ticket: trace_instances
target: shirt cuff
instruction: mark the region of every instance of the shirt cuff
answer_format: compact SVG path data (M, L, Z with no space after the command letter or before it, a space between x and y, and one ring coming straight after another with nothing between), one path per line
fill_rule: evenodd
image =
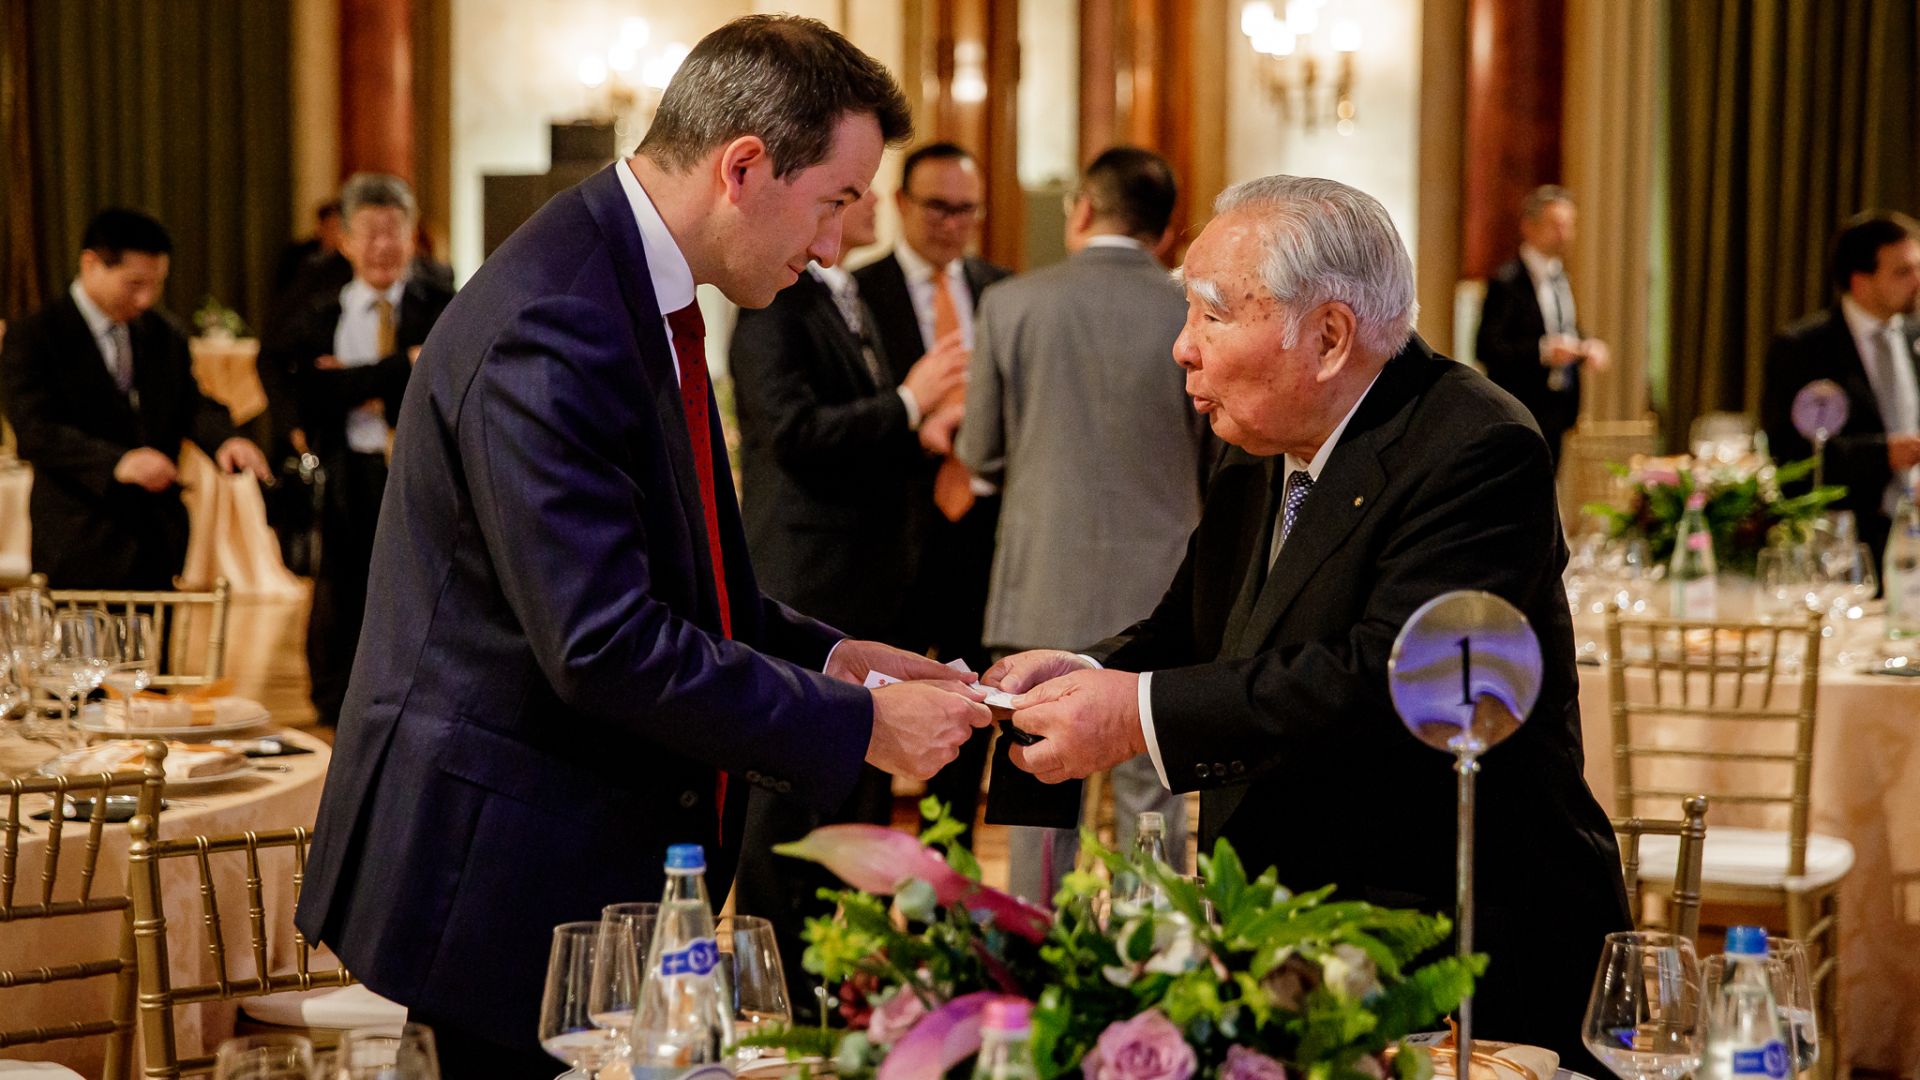
M896 392L900 398L905 409L910 429L917 431L922 421L922 414L915 395L911 390L904 386L896 387Z
M847 642L850 638L841 638L831 646L820 670L824 673L831 667L832 659L837 649Z
M1171 787L1163 764L1154 726L1151 703L1151 672L1144 672L1139 674L1138 705L1142 733L1153 767L1162 786L1171 791Z

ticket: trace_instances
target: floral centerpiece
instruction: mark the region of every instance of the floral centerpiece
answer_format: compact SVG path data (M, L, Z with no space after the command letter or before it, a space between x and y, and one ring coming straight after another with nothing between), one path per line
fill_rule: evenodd
M231 339L245 336L248 328L238 313L224 305L215 297L208 295L194 316L194 324L202 336Z
M1590 502L1582 511L1601 520L1610 536L1644 539L1657 565L1669 561L1688 497L1699 489L1707 494L1705 514L1713 538L1715 558L1721 569L1752 575L1760 551L1773 544L1805 540L1815 519L1847 493L1844 486L1824 485L1788 498L1782 488L1812 475L1815 459L1777 465L1760 454L1750 454L1731 462L1702 462L1688 456L1657 457L1637 455L1627 465L1608 466L1627 488L1625 506Z
M1083 835L1085 849L1107 876L1083 868L1069 875L1051 911L980 884L975 858L955 841L960 829L931 798L922 807L930 822L919 838L875 825L831 825L776 850L822 863L855 888L821 893L839 905L833 917L809 920L805 968L840 989L835 1025L759 1032L743 1042L829 1058L845 1080L939 1080L975 1056L985 1005L1004 996L1032 1002L1032 1055L1041 1080L1080 1070L1086 1080L1342 1080L1426 1080L1432 1071L1425 1049L1400 1044L1406 1035L1433 1029L1469 993L1486 957L1426 959L1452 932L1447 918L1331 899L1332 887L1295 895L1279 884L1272 868L1251 879L1225 840L1201 860L1203 884L1177 875L1163 864L1121 856ZM1141 881L1157 888L1163 902L1113 903L1103 918L1102 893L1126 896Z

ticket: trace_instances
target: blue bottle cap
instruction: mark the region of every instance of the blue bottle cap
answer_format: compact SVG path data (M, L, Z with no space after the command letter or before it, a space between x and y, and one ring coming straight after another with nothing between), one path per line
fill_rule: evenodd
M670 871L705 871L704 851L700 844L675 844L668 847L666 861L666 869Z
M1734 926L1727 931L1725 952L1731 956L1765 956L1767 952L1767 936L1764 928L1753 926Z

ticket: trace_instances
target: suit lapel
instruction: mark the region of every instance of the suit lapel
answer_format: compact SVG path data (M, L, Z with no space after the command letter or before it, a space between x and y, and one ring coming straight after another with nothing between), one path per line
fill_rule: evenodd
M1851 413L1845 430L1853 435L1884 432L1885 425L1878 408L1877 394L1852 332L1846 322L1842 309L1835 305L1823 331L1827 339L1820 351L1832 356L1836 362L1830 376L1843 387L1851 402Z
M867 365L858 339L846 322L831 288L808 272L792 288L801 289L807 302L807 317L814 322L833 345L832 351L853 386L863 393L873 393L880 389Z
M70 359L62 366L60 378L68 383L75 401L87 403L85 408L101 408L112 421L114 430L129 443L138 445L140 441L138 418L127 396L120 393L99 346L78 306L70 296L63 296L58 306L56 333L61 350ZM129 326L129 341L136 336ZM136 378L140 369L136 358Z
M1264 497L1260 502L1256 514L1248 519L1244 527L1255 535L1247 547L1250 553L1242 586L1226 622L1222 637L1223 649L1236 650L1268 577L1267 553L1271 550L1272 536L1279 504L1278 479L1284 471L1280 458L1268 458L1263 463L1262 470Z
M859 279L866 302L879 319L876 330L892 368L895 383L903 382L908 371L925 353L925 347L904 272L895 256L891 255L860 272Z

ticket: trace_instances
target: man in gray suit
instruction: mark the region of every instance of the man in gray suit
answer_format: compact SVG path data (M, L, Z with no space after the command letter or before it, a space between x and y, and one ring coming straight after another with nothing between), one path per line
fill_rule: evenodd
M1068 261L994 285L982 298L957 455L976 475L1003 488L1002 511L983 640L998 656L1040 645L1079 648L1149 613L1179 564L1199 515L1208 436L1205 421L1190 407L1171 351L1186 314L1183 296L1154 252L1166 246L1177 187L1165 160L1146 150L1117 146L1096 157L1073 200L1067 227ZM1073 829L1015 827L1010 837L1011 889L1035 901L1049 901L1078 851ZM1111 770L1121 842L1129 846L1139 813L1161 811L1169 825L1169 850L1177 864L1185 853L1185 804L1161 785L1144 755ZM1003 766L995 770L996 806L1004 805L999 787L1032 779Z

